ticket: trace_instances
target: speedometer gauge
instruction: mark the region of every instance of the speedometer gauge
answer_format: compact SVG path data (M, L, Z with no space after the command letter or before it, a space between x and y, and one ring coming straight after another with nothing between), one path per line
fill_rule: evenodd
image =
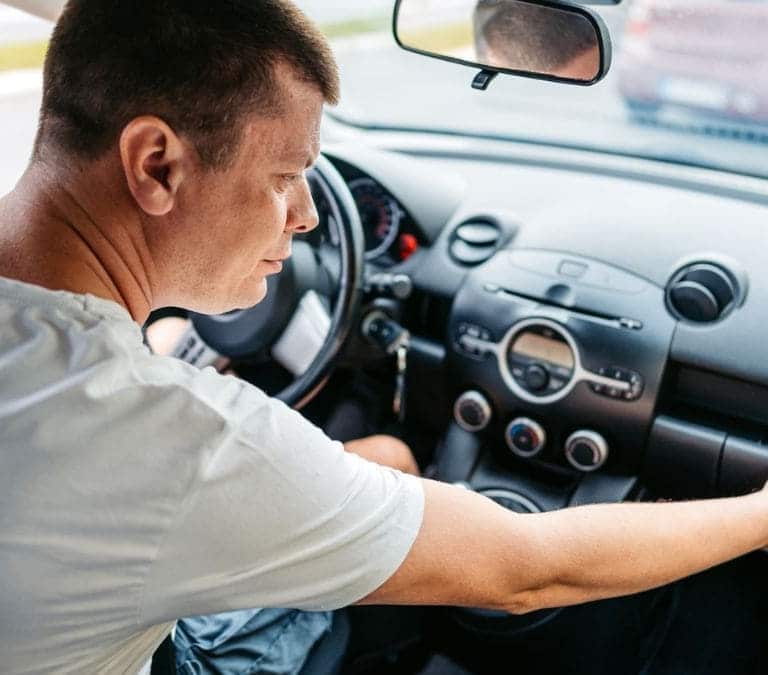
M380 185L370 178L360 178L350 182L349 187L354 198L360 215L365 236L365 260L373 260L383 255L391 247L398 235L402 216L402 212L396 200L383 189Z

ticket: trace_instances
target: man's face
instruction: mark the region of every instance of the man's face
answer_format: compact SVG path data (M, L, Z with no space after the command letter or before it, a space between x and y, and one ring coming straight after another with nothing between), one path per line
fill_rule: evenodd
M318 218L305 174L319 154L319 131L323 102L322 92L314 85L297 79L288 66L279 66L275 77L283 91L281 115L274 117L254 116L248 121L234 163L223 171L200 170L187 183L179 198L180 225L188 236L179 248L178 271L185 277L176 279L176 285L185 285L184 294L185 306L209 314L249 307L261 301L266 293L266 278L281 271L283 261L291 254L291 240L294 233L309 231L318 225Z

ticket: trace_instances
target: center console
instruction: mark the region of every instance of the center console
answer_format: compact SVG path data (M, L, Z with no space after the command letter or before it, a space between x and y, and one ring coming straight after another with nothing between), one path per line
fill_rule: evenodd
M448 367L454 387L454 421L462 430L479 436L478 458L485 451L502 472L550 476L551 482L578 482L579 476L598 471L631 477L639 472L643 449L652 421L675 324L665 309L663 290L643 279L601 263L547 251L517 250L499 252L492 261L470 274L454 301L449 324ZM462 477L471 484L472 474Z
M623 501L631 497L642 465L644 448L653 420L675 324L665 307L664 290L637 276L596 261L540 250L500 251L493 259L470 274L454 299L449 321L446 364L452 388L453 418L437 454L437 478L472 488L515 512L530 513L589 503ZM491 621L497 630L522 630L556 615L553 611L529 618L462 609L453 614L463 626L487 633Z

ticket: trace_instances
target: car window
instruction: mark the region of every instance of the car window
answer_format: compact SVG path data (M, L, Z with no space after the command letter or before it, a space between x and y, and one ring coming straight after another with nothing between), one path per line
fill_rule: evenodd
M768 52L763 48L768 38L768 3L764 0L625 0L619 6L591 7L605 21L613 40L613 68L603 82L589 88L510 77L498 77L485 93L469 89L474 70L399 50L391 39L391 2L384 0L326 2L322 0L299 0L299 4L333 35L342 71L343 99L335 114L342 120L366 126L442 130L573 146L718 168L748 174L768 177ZM420 0L437 15L455 0Z

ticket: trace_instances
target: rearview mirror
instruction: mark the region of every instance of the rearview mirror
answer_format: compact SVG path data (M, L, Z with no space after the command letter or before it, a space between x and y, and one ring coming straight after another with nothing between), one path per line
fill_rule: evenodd
M552 0L397 0L394 17L394 34L399 45L409 51L482 69L484 77L472 85L483 90L496 73L503 73L583 85L594 84L604 77L610 67L611 53L610 37L602 20L585 8Z

